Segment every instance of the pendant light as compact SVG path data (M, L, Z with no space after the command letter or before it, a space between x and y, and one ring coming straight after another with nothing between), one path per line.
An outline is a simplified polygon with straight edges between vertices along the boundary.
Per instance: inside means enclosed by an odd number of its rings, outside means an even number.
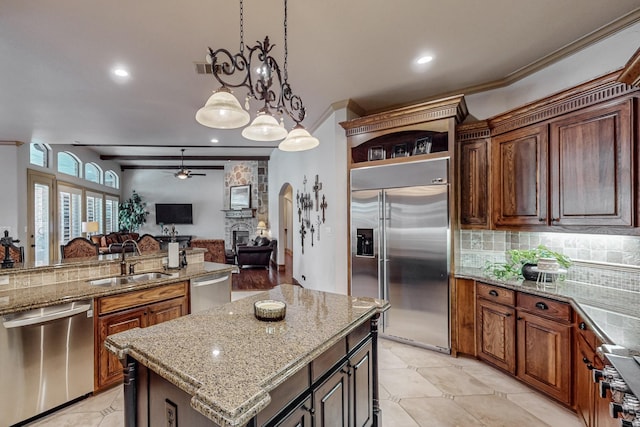
M222 129L232 129L241 127L247 124L250 120L250 116L248 112L243 109L238 101L227 87L222 86L211 96L203 107L198 110L195 117L198 123L208 127Z
M260 110L257 114L257 116L249 126L243 129L242 136L247 139L257 141L276 141L281 140L287 136L287 132L283 125L276 120L268 111Z
M319 145L319 140L311 135L302 125L298 124L289 133L286 139L279 144L278 149L282 151L290 151L288 152L303 151L313 149Z

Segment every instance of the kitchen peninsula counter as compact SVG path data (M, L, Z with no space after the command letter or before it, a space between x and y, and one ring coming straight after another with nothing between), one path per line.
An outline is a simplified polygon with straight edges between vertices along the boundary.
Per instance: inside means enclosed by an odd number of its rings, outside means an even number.
M130 378L137 378L128 385L125 379L125 420L127 427L137 425L146 426L147 420L135 422L137 407L150 407L148 411L138 411L138 418L160 413L162 420L148 421L150 425L165 421L165 399L161 398L155 408L152 376L159 376L182 394L188 403L175 410L178 415L196 411L196 422L191 418L187 424L232 427L253 423L271 402L271 394L283 384L290 389L295 387L289 381L302 381L305 385L297 398L311 400L317 383L325 381L331 370L322 377L321 366L327 365L328 355L339 355L331 365L336 374L346 375L337 366L342 362L345 371L356 366L345 361L368 345L371 350L364 359L369 366L369 380L368 407L373 409L377 426L377 317L390 306L384 301L368 298L359 298L311 290L291 285L281 285L271 290L209 310L143 329L134 329L108 337L106 347L127 364ZM285 319L277 322L264 322L255 318L253 306L256 301L265 299L284 301L287 305ZM138 378L136 371L148 372ZM319 416L321 409L315 408L315 416ZM285 406L296 400L294 396ZM145 378L152 386L144 384ZM137 394L133 391L137 383Z

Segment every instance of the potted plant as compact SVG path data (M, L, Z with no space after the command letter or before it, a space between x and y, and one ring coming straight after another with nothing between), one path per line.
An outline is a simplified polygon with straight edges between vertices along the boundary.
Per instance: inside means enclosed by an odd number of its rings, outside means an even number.
M140 227L140 226L146 222L146 218L149 213L146 209L146 202L143 202L141 196L133 190L131 198L128 199L121 203L119 210L119 226L121 231L129 231L136 232Z
M538 273L531 268L537 266L538 260L542 258L555 259L559 266L563 268L568 268L571 264L571 260L567 257L559 252L553 251L542 244L535 248L523 250L519 249L514 249L507 251L507 263L488 263L485 267L485 273L502 280L507 280L521 277L527 280L537 280Z

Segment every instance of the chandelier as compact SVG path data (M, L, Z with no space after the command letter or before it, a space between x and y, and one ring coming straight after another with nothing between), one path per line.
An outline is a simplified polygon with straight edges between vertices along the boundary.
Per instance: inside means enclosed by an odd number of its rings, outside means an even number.
M243 0L240 0L240 51L234 54L223 48L215 50L208 48L207 61L211 64L212 74L221 86L196 113L196 121L205 126L221 129L232 129L244 126L250 121L249 104L250 98L263 103L252 123L242 130L242 136L248 139L258 141L276 141L284 139L277 148L284 151L301 151L311 149L319 145L319 140L311 135L301 124L307 113L300 97L292 92L288 79L287 67L288 63L287 24L288 1L284 0L284 62L282 70L271 53L274 46L267 35L262 43L257 41L255 46L244 48L244 15ZM232 92L231 88L247 90L244 110ZM284 126L284 117L286 113L296 124L289 133ZM274 116L274 112L280 116L280 122Z

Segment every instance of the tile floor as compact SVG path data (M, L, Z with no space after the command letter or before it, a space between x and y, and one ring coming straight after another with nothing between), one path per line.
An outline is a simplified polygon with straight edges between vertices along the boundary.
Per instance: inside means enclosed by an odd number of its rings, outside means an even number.
M531 427L582 427L575 414L550 400L505 374L483 363L467 358L457 358L384 339L379 342L380 359L379 364L382 419L384 427L396 427L485 426L489 427L508 426ZM123 427L123 402L122 387L117 387L108 391L75 404L29 425L29 427ZM249 292L234 293L233 300L253 294Z

